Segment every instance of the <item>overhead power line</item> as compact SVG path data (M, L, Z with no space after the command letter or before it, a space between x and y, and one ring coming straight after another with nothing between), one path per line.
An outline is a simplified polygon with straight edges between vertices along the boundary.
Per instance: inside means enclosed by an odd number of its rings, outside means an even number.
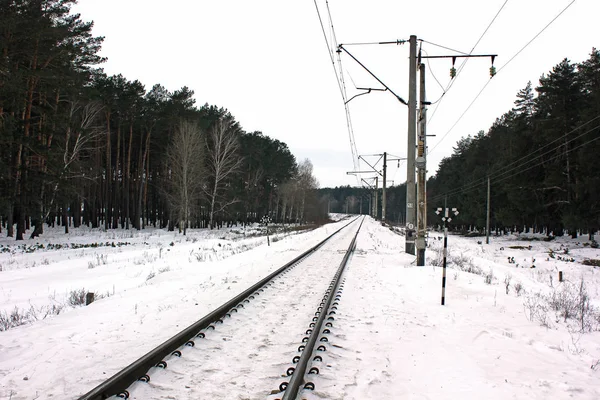
M499 68L497 72L499 72L503 69L509 64L526 48L539 36L557 19L577 0L573 0L558 14L537 34L528 42L512 57L501 67Z
M431 123L431 122L437 111L445 94L450 90L461 74L468 61L468 58L465 58L462 62L458 69L455 78L451 79L443 93L440 98L433 104L438 103L436 107L428 118L427 124ZM473 53L475 49L489 30L493 24L508 2L510 0L505 0L505 1L500 8L486 28L477 41L471 49L469 55ZM426 42L432 44L434 43Z
M562 153L548 159L543 160L537 163L530 165L533 162L584 136L597 130L600 128L600 124L589 129L579 135L550 149L532 158L531 157L542 150L571 134L596 121L600 119L599 115L582 124L558 138L550 142L534 152L511 163L495 171L488 173L488 177L496 181L502 181L520 174L535 167L551 161L597 140L600 139L600 135ZM472 191L485 184L485 183L478 179L466 184L460 187L434 197L431 201L437 200L446 196L452 196ZM507 170L505 169L525 159L528 160L515 166ZM516 173L508 174L516 170Z
M346 123L348 132L354 170L358 170L358 155L350 112L347 102L347 96L345 83L343 75L343 70L341 64L341 60L338 53L339 74L336 68L334 56L334 48L337 48L337 41L334 28L328 1L326 3L331 30L333 47L330 45L318 5L316 0L314 0L314 3L325 41L334 72L336 77L336 81L341 94L343 103L344 103ZM359 183L357 176L357 183Z
M519 50L501 67L497 70L496 75L515 59L522 51L526 48L538 37L570 7L576 0L573 0L563 9L530 40ZM492 80L492 76L484 85L479 92L459 117L455 123L451 127L438 141L429 152L433 152L441 143L461 120L466 114Z
M341 85L339 76L335 66L335 62L332 49L329 43L323 22L321 16L319 8L317 4L316 0L313 1L315 5L318 17L322 30L325 41L335 75L338 86L343 99L345 100L345 95Z

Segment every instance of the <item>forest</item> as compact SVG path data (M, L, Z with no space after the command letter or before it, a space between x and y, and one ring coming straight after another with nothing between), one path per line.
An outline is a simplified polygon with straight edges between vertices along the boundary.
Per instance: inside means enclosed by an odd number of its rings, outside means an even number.
M121 75L108 76L100 67L105 60L99 54L104 38L92 36L93 22L84 22L79 14L70 13L75 0L10 0L0 2L0 159L0 218L6 235L22 240L27 230L31 230L31 238L43 234L44 224L78 227L82 224L102 229L160 227L185 232L187 228L217 227L230 223L259 221L264 215L275 221L314 221L326 218L326 208L316 196L317 182L312 173L312 165L309 159L298 162L285 143L256 132L246 132L226 108L207 104L196 106L194 91L186 86L171 92L158 83L148 89L139 80L129 80Z
M531 230L557 236L567 232L574 236L579 232L594 233L600 226L600 178L597 158L600 152L600 52L593 48L587 60L576 64L565 58L540 78L535 88L530 82L517 93L513 108L498 118L488 131L464 137L453 147L453 154L442 161L436 174L427 182L430 221L435 221L433 211L447 200L449 206L458 208L461 214L456 223L482 229L486 223L487 189L488 177L490 184L490 229Z

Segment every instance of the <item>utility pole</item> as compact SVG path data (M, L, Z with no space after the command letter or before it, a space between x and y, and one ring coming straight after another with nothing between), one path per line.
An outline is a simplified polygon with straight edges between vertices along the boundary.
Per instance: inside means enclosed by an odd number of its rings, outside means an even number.
M426 234L426 192L425 188L426 180L426 153L425 149L426 139L426 103L425 80L425 64L419 64L420 76L420 104L419 127L417 153L416 161L418 182L417 186L418 190L418 194L417 199L418 203L417 214L417 237L416 241L417 261L417 266L425 266Z
M415 200L416 195L415 184L415 170L416 124L416 96L417 82L416 73L417 61L416 57L417 53L417 37L411 34L409 42L410 46L409 59L409 89L408 112L408 119L407 160L407 174L406 219L405 252L410 254L415 255L415 233L416 215Z
M487 206L486 227L486 244L489 244L489 240L490 220L490 179L488 175L487 186Z
M383 178L382 186L383 190L382 197L382 223L385 223L386 217L386 181L387 159L387 152L383 152L383 174L382 178Z
M386 218L387 210L387 196L386 192L387 186L387 161L398 161L398 167L400 161L407 159L397 156L388 154L386 151L382 154L359 155L359 159L366 163L377 175L382 177L382 189L383 187L382 196L382 222L385 222ZM369 157L370 156L376 156L380 158L374 163L369 162L365 157ZM383 159L383 167L381 172L377 167L378 163ZM374 202L375 206L373 216L376 217L378 204ZM359 173L372 173L369 171L353 171L352 174ZM388 156L392 156L392 158L388 158ZM376 185L378 180L376 179ZM378 187L376 187L376 188L378 192Z
M442 284L441 305L445 305L445 297L446 279L447 257L447 245L448 229L447 225L451 222L452 219L449 214L449 209L445 198L444 204L444 208L437 208L436 213L439 215L443 213L444 216L442 217L444 232L443 257L443 261ZM450 209L456 217L459 213L458 210L455 208Z
M375 179L375 183L374 200L374 218L377 219L378 205L378 178L376 175Z
M417 79L416 75L417 65L417 35L411 35L408 41L410 47L409 56L409 95L408 102L398 95L353 55L341 43L338 47L338 53L345 52L386 89L381 91L389 91L401 103L408 106L407 154L406 207L405 224L406 228L405 245L405 252L414 255L416 254L415 243L415 226L417 222L417 196L415 184L416 168L416 145ZM430 58L448 58L452 60L452 66L449 73L453 79L457 74L455 63L457 58L487 57L491 58L490 76L492 77L497 73L493 63L497 54L476 55L475 54L462 54L423 56L419 55L419 65L421 59ZM406 43L406 39L393 41L376 42L376 44L386 45L391 44L398 45ZM375 90L371 88L361 88L364 92L356 95L346 102ZM426 199L424 198L418 203L423 202L426 210ZM426 215L424 214L423 223L426 227ZM423 136L423 148L425 141Z

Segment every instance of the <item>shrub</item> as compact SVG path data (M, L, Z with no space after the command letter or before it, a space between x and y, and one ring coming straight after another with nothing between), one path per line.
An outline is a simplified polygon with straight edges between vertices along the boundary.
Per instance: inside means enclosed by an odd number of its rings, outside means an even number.
M543 326L550 328L550 323L547 315L548 309L546 300L541 293L536 293L527 297L524 302L524 307L527 318L532 322L537 321Z
M29 310L20 309L16 306L10 314L6 312L0 312L0 332L5 331L11 328L27 324L36 320L44 319L50 315L58 315L64 309L64 305L60 304L53 304L49 306L43 306L36 308L31 304Z
M0 331L5 331L13 327L19 326L25 324L27 321L27 317L25 313L21 309L20 311L16 305L13 310L9 315L6 311L0 312Z
M494 279L494 276L493 271L491 268L488 273L484 274L484 282L489 285L491 285Z
M519 282L516 282L513 287L516 294L519 296L522 294L520 293L525 291L524 290L523 285Z
M459 256L450 256L448 261L450 265L459 270L470 273L478 275L482 275L483 273L482 269L474 264L473 265L472 258L468 257L463 254Z
M67 299L68 304L74 307L84 305L86 304L86 296L87 292L83 287L82 289L76 290L72 290L69 294L68 301Z
M512 278L511 274L508 274L505 276L504 283L506 291L506 294L509 294L510 283Z
M600 259L587 259L583 260L582 264L585 265L600 267Z
M592 305L590 299L585 282L582 278L578 284L574 284L567 282L562 283L559 288L555 289L547 296L543 296L539 294L535 295L535 303L539 303L538 308L533 307L533 296L529 296L524 303L525 307L530 310L529 320L533 320L531 315L535 314L535 318L545 326L549 326L546 316L541 315L543 309L547 311L554 311L558 318L557 323L561 319L566 323L573 320L576 324L576 328L580 333L595 331L600 329L600 311ZM535 310L531 312L532 306Z

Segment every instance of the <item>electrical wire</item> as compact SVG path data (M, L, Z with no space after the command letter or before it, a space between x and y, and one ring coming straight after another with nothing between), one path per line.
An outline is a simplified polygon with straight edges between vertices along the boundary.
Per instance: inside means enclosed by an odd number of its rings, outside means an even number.
M422 39L420 39L421 42L430 44L434 46L438 47L451 51L464 55L469 55L471 54L467 53L457 50L441 45L435 43Z
M531 154L516 161L492 173L487 176L497 182L508 179L521 173L560 157L596 140L600 139L600 135L575 147L555 156L532 165L527 165L532 162L538 160L544 156L551 153L568 144L600 128L600 124L565 142L560 144L541 154L533 158L530 158ZM446 196L452 196L468 192L477 188L484 184L479 179L468 183L459 188L454 189L442 195L436 196L430 200L436 200ZM558 138L532 153L533 154L545 148L559 140L563 139L569 134L576 131L593 122L600 119L600 114L594 118L580 125L566 134ZM502 172L506 168L524 159L528 157L528 160L514 167ZM518 172L508 175L507 174L518 169Z
M538 37L559 17L577 0L573 0L558 14L539 32L530 40L514 55L496 72L496 77L501 70L502 70L511 62L527 47ZM468 111L479 97L492 80L492 78L490 78L471 102L466 109L452 126L440 139L430 151L433 152L435 148L439 146L441 143L461 120ZM432 121L428 118L428 122Z
M600 115L595 117L561 136L551 142L548 143L531 153L501 168L498 172L510 167L515 164L525 159L531 160L531 156L532 156L541 151L545 148L565 138L572 133L599 119L600 119ZM561 142L561 145L551 150L552 151L559 147L563 145ZM580 137L581 135L571 140L571 141L576 139Z
M321 27L334 72L336 77L336 81L341 94L345 109L345 115L351 150L354 170L358 170L358 156L350 113L347 103L347 96L344 78L343 77L343 71L341 65L341 60L338 53L338 64L340 68L339 75L335 65L334 52L327 37L327 35L318 5L316 0L314 0L314 4ZM331 41L337 49L337 40L336 38L328 2L326 1L327 8L332 37ZM357 176L357 184L359 182Z
M318 7L316 0L314 0L315 7L317 12L318 18L321 26L325 41L332 64L338 85L341 95L345 102L345 99L344 92L340 83L340 79L338 75L338 73L335 66L335 61L333 56L333 52L329 43L326 32L324 27L319 8Z
M505 0L505 1L500 8L472 48L468 55L471 55L477 46L481 41L490 28L506 5L509 0ZM456 76L452 79L450 81L446 88L443 92L444 93L436 103L442 99L444 95L448 92L457 80L461 74L469 59L470 58L465 58L459 66ZM427 125L429 125L434 117L441 104L441 101L439 105L438 103L435 108L431 114L428 118Z
M442 90L442 95L435 101L431 102L431 105L435 104L440 101L442 97L446 94L446 90L434 74L429 61L429 58L426 58L427 65L430 72L432 76ZM422 50L428 57L428 54L426 50L422 49Z
M536 157L531 158L531 156L559 140L564 139L568 135L584 127L600 118L600 114L590 120L582 124L551 142L543 146L539 149L511 163L488 175L489 177L494 179L512 171L521 168L545 155L557 150L561 147L597 129L600 125L595 127L572 139L555 147ZM472 185L478 185L478 179L464 185L460 188L454 189L459 191ZM504 172L500 172L505 169L524 159L527 158L528 160Z
M505 177L495 180L495 182L499 182L503 181L546 163L554 160L562 156L578 149L595 141L600 139L600 135L583 143L573 148L547 160L542 161L538 163L527 167L515 173ZM445 193L446 194L441 194L430 199L427 200L431 202L447 197L454 196L466 193L473 191L486 184L484 180L475 185L458 191ZM600 128L600 124L594 128L595 129Z
M572 0L565 8L548 23L545 27L528 42L510 59L501 67L498 69L497 73L501 71L503 69L509 64L527 47L539 36L558 18L577 0Z
M344 76L340 53L338 52L338 61L339 73L343 90L343 98L348 130L350 142L354 170L359 170L359 165L358 154L351 116L350 109L348 104L347 91ZM338 45L330 9L328 1L326 0L326 4L332 35L333 42L336 48ZM357 175L356 178L357 184L361 184Z

